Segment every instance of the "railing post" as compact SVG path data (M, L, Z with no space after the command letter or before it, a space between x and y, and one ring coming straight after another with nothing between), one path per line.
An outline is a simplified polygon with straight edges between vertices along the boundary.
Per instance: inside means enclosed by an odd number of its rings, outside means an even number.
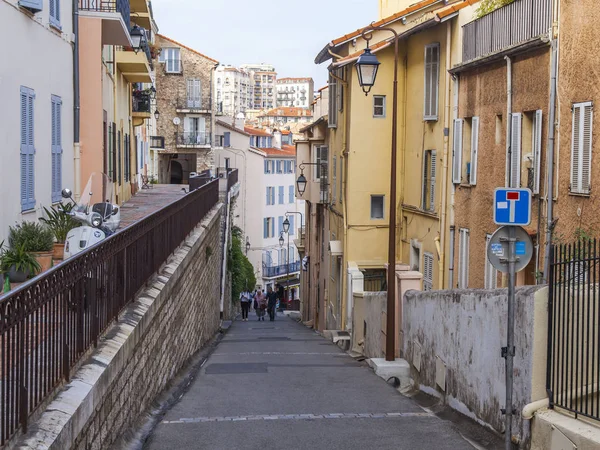
M553 350L554 328L553 324L554 316L553 306L555 275L554 277L555 263L554 257L555 251L555 245L550 245L550 266L548 284L548 313L547 336L547 347L546 388L549 399L549 404L550 408L553 408L554 402L552 380L553 380L552 367L554 359Z

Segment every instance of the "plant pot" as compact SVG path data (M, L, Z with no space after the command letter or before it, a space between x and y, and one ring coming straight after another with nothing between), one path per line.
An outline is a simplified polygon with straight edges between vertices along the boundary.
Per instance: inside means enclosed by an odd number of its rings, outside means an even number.
M53 259L56 260L62 261L64 258L64 251L65 243L55 243L53 247Z
M40 273L44 272L48 270L52 267L53 252L32 252L35 257L41 268Z
M13 265L8 273L8 277L9 277L11 283L22 283L26 281L29 277L30 273L28 272L17 271Z

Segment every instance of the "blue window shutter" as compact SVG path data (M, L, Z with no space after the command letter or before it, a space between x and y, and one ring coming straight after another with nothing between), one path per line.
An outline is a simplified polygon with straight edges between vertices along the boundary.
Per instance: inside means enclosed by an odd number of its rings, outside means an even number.
M35 208L34 159L35 154L34 141L34 101L35 95L33 90L22 86L20 91L21 109L21 151L20 160L21 172L21 200L22 210L29 210Z
M268 219L266 218L264 218L264 238L268 238Z
M273 216L271 219L271 235L269 236L274 237L275 235L275 221Z
M284 186L279 186L279 204L284 204Z
M278 218L278 232L280 235L283 231L283 218L284 217L280 216Z
M226 147L230 147L230 132L224 132L224 146Z
M58 28L61 28L60 23L60 0L49 0L50 8L50 24Z
M275 205L275 187L271 187L271 199L270 197L271 203L269 204L274 205Z
M62 138L61 134L62 126L62 102L60 97L52 96L51 102L52 114L52 141L51 145L52 167L51 171L52 175L52 188L51 193L53 203L61 201L62 179Z
M289 202L290 204L294 203L294 199L295 193L294 187L295 186L291 185L289 187Z
M268 171L268 160L264 160L264 173L266 174L270 173Z
M289 217L290 224L290 228L289 232L292 237L295 233L295 228L294 224L295 220L295 216L291 215Z
M266 189L266 205L269 205L270 195L270 189L268 186Z
M20 0L19 2L19 6L26 8L34 12L39 12L43 10L43 0Z

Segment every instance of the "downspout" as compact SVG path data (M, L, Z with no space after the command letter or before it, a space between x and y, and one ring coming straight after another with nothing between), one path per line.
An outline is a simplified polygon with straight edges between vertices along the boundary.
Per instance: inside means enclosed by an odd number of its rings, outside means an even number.
M342 314L343 319L342 330L352 330L353 320L352 321L353 304L352 279L348 269L348 221L347 216L348 212L347 205L347 182L345 182L344 177L348 178L348 139L347 135L349 128L350 116L351 94L350 84L348 81L346 85L345 106L345 116L341 155L342 161L341 167L345 168L340 181L342 184L343 208L344 246L343 253L344 268L341 272L341 276L346 275L346 283L341 283L342 287L346 286L346 301L344 305L345 310ZM349 74L348 79L351 79Z
M512 149L511 145L512 127L512 59L508 56L504 56L507 64L507 132L506 136L507 160L507 164L508 168L507 172L506 186L511 187L512 175Z
M220 319L223 320L225 288L227 276L228 245L228 241L230 230L230 212L231 192L228 190L226 198L225 215L226 213L225 234L223 248L223 256L221 278L220 306Z
M456 187L452 183L450 195L450 228L449 226L450 233L449 270L448 289L454 289L454 272L455 250L455 212L454 208L455 202L455 197ZM453 110L452 115L453 119L458 119L459 99L459 90L460 84L458 76L453 76Z
M451 25L451 21L447 21L446 52L445 98L444 131L443 167L442 176L441 216L440 224L439 243L438 255L439 259L438 268L438 285L440 289L444 289L445 262L445 236L447 208L447 201L448 163L449 145L450 123L451 82L449 70L451 63L451 42L452 36Z
M73 33L74 37L73 56L73 76L74 98L74 186L75 201L79 200L81 189L81 174L80 161L81 157L80 134L80 81L79 58L79 13L78 4L79 0L73 0Z
M547 216L546 239L546 245L544 259L544 283L546 283L548 278L550 261L549 260L550 248L552 244L553 222L554 168L555 129L556 125L555 111L556 107L557 79L557 71L558 59L557 54L558 46L557 39L553 37L551 48L551 70L550 93L549 116L548 139L547 160Z
M213 87L214 73L219 64L218 62L211 68L210 75L209 102L209 105L211 113L211 148L213 148L213 161L212 168L214 171L215 167L214 155L215 133L216 122L215 119L215 112L213 106Z

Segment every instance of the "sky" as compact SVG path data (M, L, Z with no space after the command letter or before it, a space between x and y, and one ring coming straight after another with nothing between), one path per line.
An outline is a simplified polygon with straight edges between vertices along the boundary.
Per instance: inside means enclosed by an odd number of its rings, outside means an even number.
M152 0L154 15L160 33L184 44L222 63L237 66L246 63L267 63L275 66L278 78L289 77L312 77L315 82L315 90L325 85L327 80L327 62L318 66L313 63L316 55L328 42L377 20L378 0L161 0Z

